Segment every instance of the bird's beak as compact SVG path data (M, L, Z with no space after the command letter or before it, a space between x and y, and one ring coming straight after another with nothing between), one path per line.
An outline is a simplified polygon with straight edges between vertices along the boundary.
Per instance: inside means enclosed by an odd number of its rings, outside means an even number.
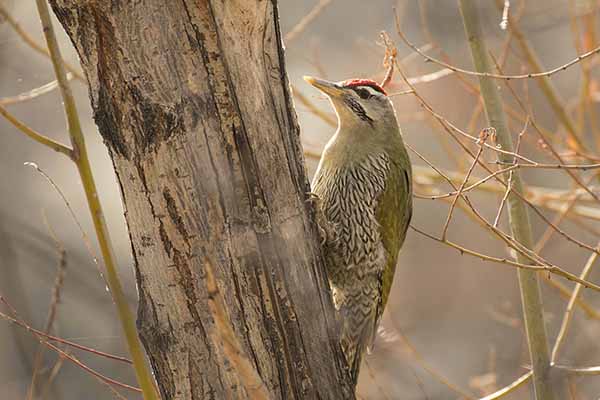
M343 89L339 85L334 82L329 81L317 78L310 76L303 76L304 80L325 94L331 97L339 97L343 93Z

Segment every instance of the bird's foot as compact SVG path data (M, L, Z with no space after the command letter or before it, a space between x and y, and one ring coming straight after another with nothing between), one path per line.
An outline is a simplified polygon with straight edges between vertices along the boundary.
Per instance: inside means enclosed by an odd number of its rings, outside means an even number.
M318 203L320 200L320 198L318 194L310 191L305 193L308 195L306 202L314 203Z
M318 222L317 224L319 232L320 240L320 245L323 246L324 246L327 241L327 232Z
M320 241L320 245L323 246L327 242L328 236L328 231L326 228L328 224L320 206L320 199L319 195L313 192L307 192L308 198L306 201L311 203L315 206L316 220L317 225L319 233Z

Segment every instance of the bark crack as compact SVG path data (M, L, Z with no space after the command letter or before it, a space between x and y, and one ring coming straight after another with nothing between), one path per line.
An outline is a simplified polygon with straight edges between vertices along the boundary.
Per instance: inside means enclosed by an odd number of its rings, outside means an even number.
M177 398L196 399L249 398L240 375L213 339L214 334L204 279L204 256L211 260L235 334L273 399L315 398L336 399L352 398L352 387L340 366L341 354L333 338L333 313L318 247L312 207L304 201L309 188L304 169L298 129L286 77L276 1L184 1L166 3L162 0L131 2L81 2L77 0L50 0L79 54L89 83L94 117L112 157L125 207L139 293L138 327L165 400Z

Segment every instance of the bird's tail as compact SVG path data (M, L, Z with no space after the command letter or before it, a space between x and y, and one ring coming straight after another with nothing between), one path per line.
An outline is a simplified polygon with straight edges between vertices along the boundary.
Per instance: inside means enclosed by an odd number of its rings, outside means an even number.
M348 317L344 319L341 335L341 344L350 372L353 383L356 385L358 378L363 355L371 346L376 333L376 329L375 312L364 313L359 311L354 315L345 315Z

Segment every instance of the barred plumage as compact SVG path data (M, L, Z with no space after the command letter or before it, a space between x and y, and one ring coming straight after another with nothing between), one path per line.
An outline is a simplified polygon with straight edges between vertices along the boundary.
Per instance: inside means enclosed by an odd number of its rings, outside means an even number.
M333 237L327 240L325 245L329 279L331 284L335 307L340 313L341 321L342 347L352 370L358 370L360 358L365 346L372 341L376 325L378 301L381 291L381 278L385 264L385 251L380 236L376 213L378 199L384 191L385 183L389 170L389 159L384 153L332 171L324 171L315 178L313 190L320 199L319 203Z
M319 222L325 234L324 248L328 276L339 321L341 345L355 383L357 379L363 354L372 343L391 288L398 252L403 242L412 213L410 162L397 124L392 104L380 87L365 89L365 85L377 84L364 80L337 84L310 78L310 82L329 96L338 114L339 128L327 145L312 184L312 189L318 199Z

